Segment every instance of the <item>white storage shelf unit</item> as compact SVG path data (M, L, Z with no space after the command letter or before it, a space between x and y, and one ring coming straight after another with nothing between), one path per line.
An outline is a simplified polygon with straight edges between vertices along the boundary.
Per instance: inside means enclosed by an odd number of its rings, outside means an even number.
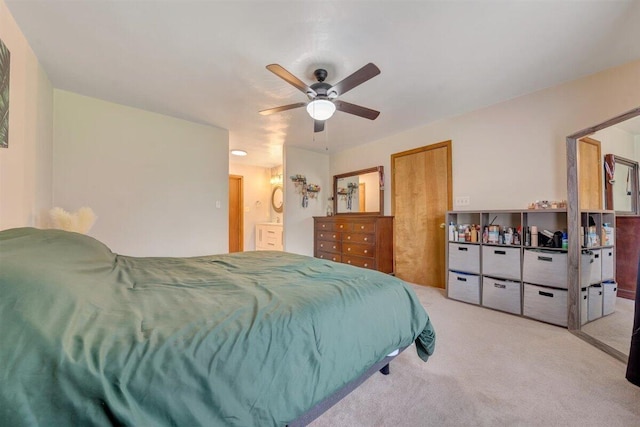
M568 256L566 248L543 246L548 238L539 235L536 243L535 237L526 237L524 231L537 228L539 234L544 230L552 232L567 230L567 212L563 209L544 209L546 210L448 211L447 222L455 227L455 234L448 229L447 256L448 281L447 294L449 298L539 320L561 326L567 327L567 270ZM582 298L581 315L583 324L614 311L611 303L615 301L615 273L614 269L615 249L612 241L606 241L603 224L615 224L615 217L612 211L583 212L583 222L595 222L601 240L593 242L584 241L581 269ZM501 230L521 230L523 235L515 242L509 237L503 240L495 234L483 237L483 230L490 225L499 225ZM463 230L474 225L481 230L477 236L464 235Z

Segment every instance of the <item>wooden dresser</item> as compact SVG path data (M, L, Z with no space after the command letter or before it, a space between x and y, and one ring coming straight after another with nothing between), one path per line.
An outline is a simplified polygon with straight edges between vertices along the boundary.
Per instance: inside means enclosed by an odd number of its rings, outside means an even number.
M314 256L318 258L327 259L352 265L376 270L386 273L394 273L393 252L393 216L363 215L337 215L324 217L314 217Z

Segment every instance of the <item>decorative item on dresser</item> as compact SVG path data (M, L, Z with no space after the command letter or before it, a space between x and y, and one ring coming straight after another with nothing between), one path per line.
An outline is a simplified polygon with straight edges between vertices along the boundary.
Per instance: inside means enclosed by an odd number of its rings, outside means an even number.
M314 256L318 258L327 259L356 266L377 270L386 273L394 273L393 254L393 217L377 215L338 215L325 217L314 217Z

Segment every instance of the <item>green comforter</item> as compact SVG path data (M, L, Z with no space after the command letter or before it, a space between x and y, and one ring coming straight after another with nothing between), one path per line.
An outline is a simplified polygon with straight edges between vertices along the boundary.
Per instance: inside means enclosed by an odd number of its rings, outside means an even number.
M62 231L21 228L0 232L0 425L84 426L88 425L175 426L261 426L286 424L360 374L393 350L415 342L418 354L425 362L434 349L435 335L428 317L411 288L401 280L373 271L282 252L256 252L188 258L139 258L117 255L92 237Z

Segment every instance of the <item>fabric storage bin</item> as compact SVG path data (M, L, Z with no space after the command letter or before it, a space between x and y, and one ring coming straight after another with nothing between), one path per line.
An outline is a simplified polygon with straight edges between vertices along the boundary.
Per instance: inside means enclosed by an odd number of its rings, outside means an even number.
M568 256L566 252L544 250L538 249L527 249L524 251L523 264L523 281L529 283L560 288L567 289L568 275ZM581 255L581 269L580 286L584 287L589 286L591 279L591 266L593 263L593 256L591 251L584 251Z
M602 256L601 268L602 280L604 281L615 280L614 269L614 248L606 248L601 250Z
M506 280L500 280L488 277L483 277L482 296L482 305L491 308L515 314L521 314L521 282L510 281Z
M611 314L615 311L615 307L617 295L617 283L613 281L610 281L602 283L603 291L603 295L602 312L603 316Z
M480 276L458 272L450 271L448 279L448 296L449 298L474 304L480 304Z
M524 285L523 310L523 315L534 319L561 326L567 327L567 290L548 288L526 283Z
M452 270L461 271L479 274L480 272L480 252L479 245L467 244L449 243L449 269Z
M596 284L602 282L602 275L601 271L602 263L602 253L600 249L591 250L592 254L592 258L593 262L591 264L590 279L589 284Z
M584 325L588 320L588 288L584 287L586 288L581 288L581 298L580 296L581 304L580 313L581 321L581 325Z
M594 285L589 287L588 310L588 322L602 317L603 309L603 291L601 285Z
M520 247L483 246L482 251L482 274L484 275L503 278L507 279L520 280Z
M524 282L567 289L567 253L558 251L546 251L534 249L528 249L524 251L523 272L523 280Z

